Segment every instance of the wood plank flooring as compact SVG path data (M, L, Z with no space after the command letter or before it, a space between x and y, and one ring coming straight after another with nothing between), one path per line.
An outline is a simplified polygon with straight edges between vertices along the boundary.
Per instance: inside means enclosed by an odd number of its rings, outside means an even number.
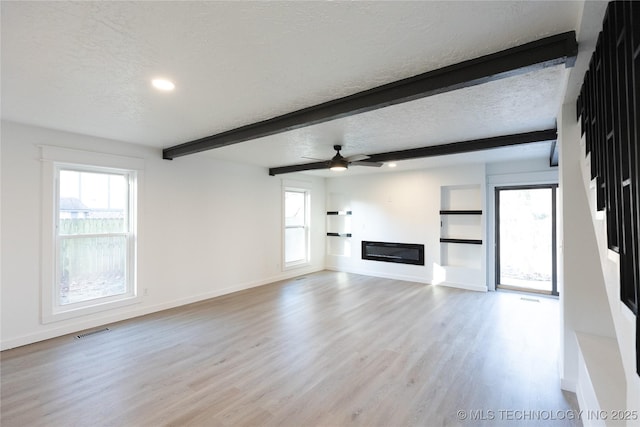
M557 301L543 297L531 302L519 294L503 292L482 293L334 272L321 272L110 325L110 331L76 339L72 335L1 352L1 426L351 426L532 425L549 426L580 425L580 421L567 419L576 408L575 396L560 390L557 368L559 326ZM464 411L464 421L457 412Z

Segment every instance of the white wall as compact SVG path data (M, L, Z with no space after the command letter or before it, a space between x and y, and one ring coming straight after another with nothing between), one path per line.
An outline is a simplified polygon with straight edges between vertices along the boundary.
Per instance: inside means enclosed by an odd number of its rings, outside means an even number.
M562 242L563 276L560 284L561 304L564 315L563 342L563 357L562 378L566 389L575 389L578 366L578 350L575 332L582 332L600 336L614 338L615 334L605 291L603 275L598 255L598 248L591 220L588 201L582 183L580 167L581 162L580 155L579 131L575 118L575 105L567 104L559 116L561 127L559 133L561 171L560 178L560 186L562 205Z
M635 370L635 350L636 330L635 319L631 312L620 300L619 288L620 284L618 258L608 250L606 239L606 223L602 214L595 210L595 190L590 180L589 161L584 155L584 144L580 137L578 125L575 121L575 103L564 105L561 116L562 130L560 134L562 171L561 181L564 210L564 298L561 298L564 317L562 371L563 384L568 388L574 383L582 410L617 410L624 409L640 413L640 379ZM637 421L627 425L637 425Z
M601 287L606 297L607 307L614 326L614 334L618 348L618 356L620 358L626 381L627 410L637 410L640 415L640 377L636 372L636 320L631 310L620 299L620 273L619 256L608 249L606 216L604 212L597 212L595 180L591 181L590 157L585 156L586 151L584 137L578 140L582 189L586 197L591 221L597 244L597 254L602 273ZM637 424L640 425L639 419Z
M405 171L372 175L345 176L327 179L326 192L329 198L334 194L342 194L350 201L353 214L352 221L351 256L347 257L327 255L327 268L363 274L429 283L433 283L440 261L440 208L441 186L478 184L481 190L480 205L484 199L485 173L484 164L475 164L436 169ZM361 260L361 244L362 240L425 244L425 266L398 264L365 260ZM486 290L484 263L484 245L478 250L482 257L482 264L478 273L474 275L469 283L451 283L479 290ZM479 210L485 206L478 206Z
M640 378L635 371L635 342L636 338L635 319L619 298L619 270L616 257L606 248L604 214L595 211L595 200L576 116L576 100L602 27L607 2L585 2L578 26L579 53L569 78L563 106L558 118L561 175L560 181L563 215L563 247L564 271L563 276L564 296L561 292L561 310L563 319L562 358L561 375L564 389L577 389L581 405L593 405L594 398L613 405L615 409L624 409L640 411ZM579 396L589 385L591 379L595 396ZM637 420L626 425L640 425ZM583 378L588 374L593 378ZM586 366L589 359L593 362Z
M223 294L324 268L325 198L323 178L298 175L286 176L310 182L313 187L311 198L313 232L311 250L312 266L283 272L281 267L282 227L281 178L268 176L266 169L216 160L202 155L189 156L170 161L162 160L160 150L115 141L27 126L2 121L1 146L1 309L1 345L4 349ZM144 158L145 166L139 225L138 287L149 292L139 304L86 317L43 325L40 321L40 279L41 167L38 145L49 145Z

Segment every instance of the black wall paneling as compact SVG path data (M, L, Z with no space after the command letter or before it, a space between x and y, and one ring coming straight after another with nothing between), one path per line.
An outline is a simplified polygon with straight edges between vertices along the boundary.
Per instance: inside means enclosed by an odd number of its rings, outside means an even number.
M632 181L632 188L628 188L631 196L636 203L632 205L635 210L635 222L631 222L635 227L633 231L635 238L634 242L635 258L636 262L634 272L636 284L635 292L636 294L636 302L640 305L640 243L638 243L640 236L640 185L638 176L640 173L640 116L640 82L640 3L636 2L629 2L627 7L631 10L629 14L630 20L631 43L633 54L632 64L633 76L633 96L631 102L633 109L633 114L630 116L633 122L633 128L634 132L631 147L632 157L630 157L631 165L634 169L632 171L636 181ZM636 361L638 374L640 374L640 311L636 316L636 352L637 356Z
M637 370L640 375L640 314L638 309L640 293L640 254L638 241L640 237L640 186L638 176L640 169L640 58L640 2L615 1L609 3L600 35L585 78L577 104L578 115L585 140L586 153L590 156L591 178L596 180L597 209L606 213L608 247L620 255L620 299L637 315Z
M635 136L635 174L636 180L635 184L636 216L636 257L640 258L640 245L637 238L640 237L640 186L638 183L638 174L640 174L640 116L640 85L640 3L636 2L631 2L630 6L631 10L631 16L634 57L633 58L634 82L633 86L634 90L634 115L633 113ZM637 313L636 330L637 338L636 343L637 359L637 371L640 375L640 313ZM636 299L640 304L640 279L638 279L636 289ZM636 278L640 278L640 261L636 265Z

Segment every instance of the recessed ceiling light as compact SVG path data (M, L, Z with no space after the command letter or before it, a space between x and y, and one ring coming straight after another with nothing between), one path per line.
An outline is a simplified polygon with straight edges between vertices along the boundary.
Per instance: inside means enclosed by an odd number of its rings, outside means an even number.
M156 89L164 91L171 91L175 89L175 84L169 80L160 78L157 78L152 80L152 84Z
M393 168L394 168L398 165L395 163L390 163L389 162L388 167Z

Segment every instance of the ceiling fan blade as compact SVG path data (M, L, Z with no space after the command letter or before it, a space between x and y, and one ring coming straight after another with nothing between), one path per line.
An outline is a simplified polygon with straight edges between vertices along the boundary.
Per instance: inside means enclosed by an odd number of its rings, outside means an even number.
M306 159L318 161L327 161L324 159L315 158L304 156L303 156L300 158Z
M363 160L368 159L370 156L362 154L357 154L344 158L349 162L355 162Z
M365 161L355 161L350 163L352 164L350 165L364 166L375 167L379 167L383 166L383 163L381 162Z

